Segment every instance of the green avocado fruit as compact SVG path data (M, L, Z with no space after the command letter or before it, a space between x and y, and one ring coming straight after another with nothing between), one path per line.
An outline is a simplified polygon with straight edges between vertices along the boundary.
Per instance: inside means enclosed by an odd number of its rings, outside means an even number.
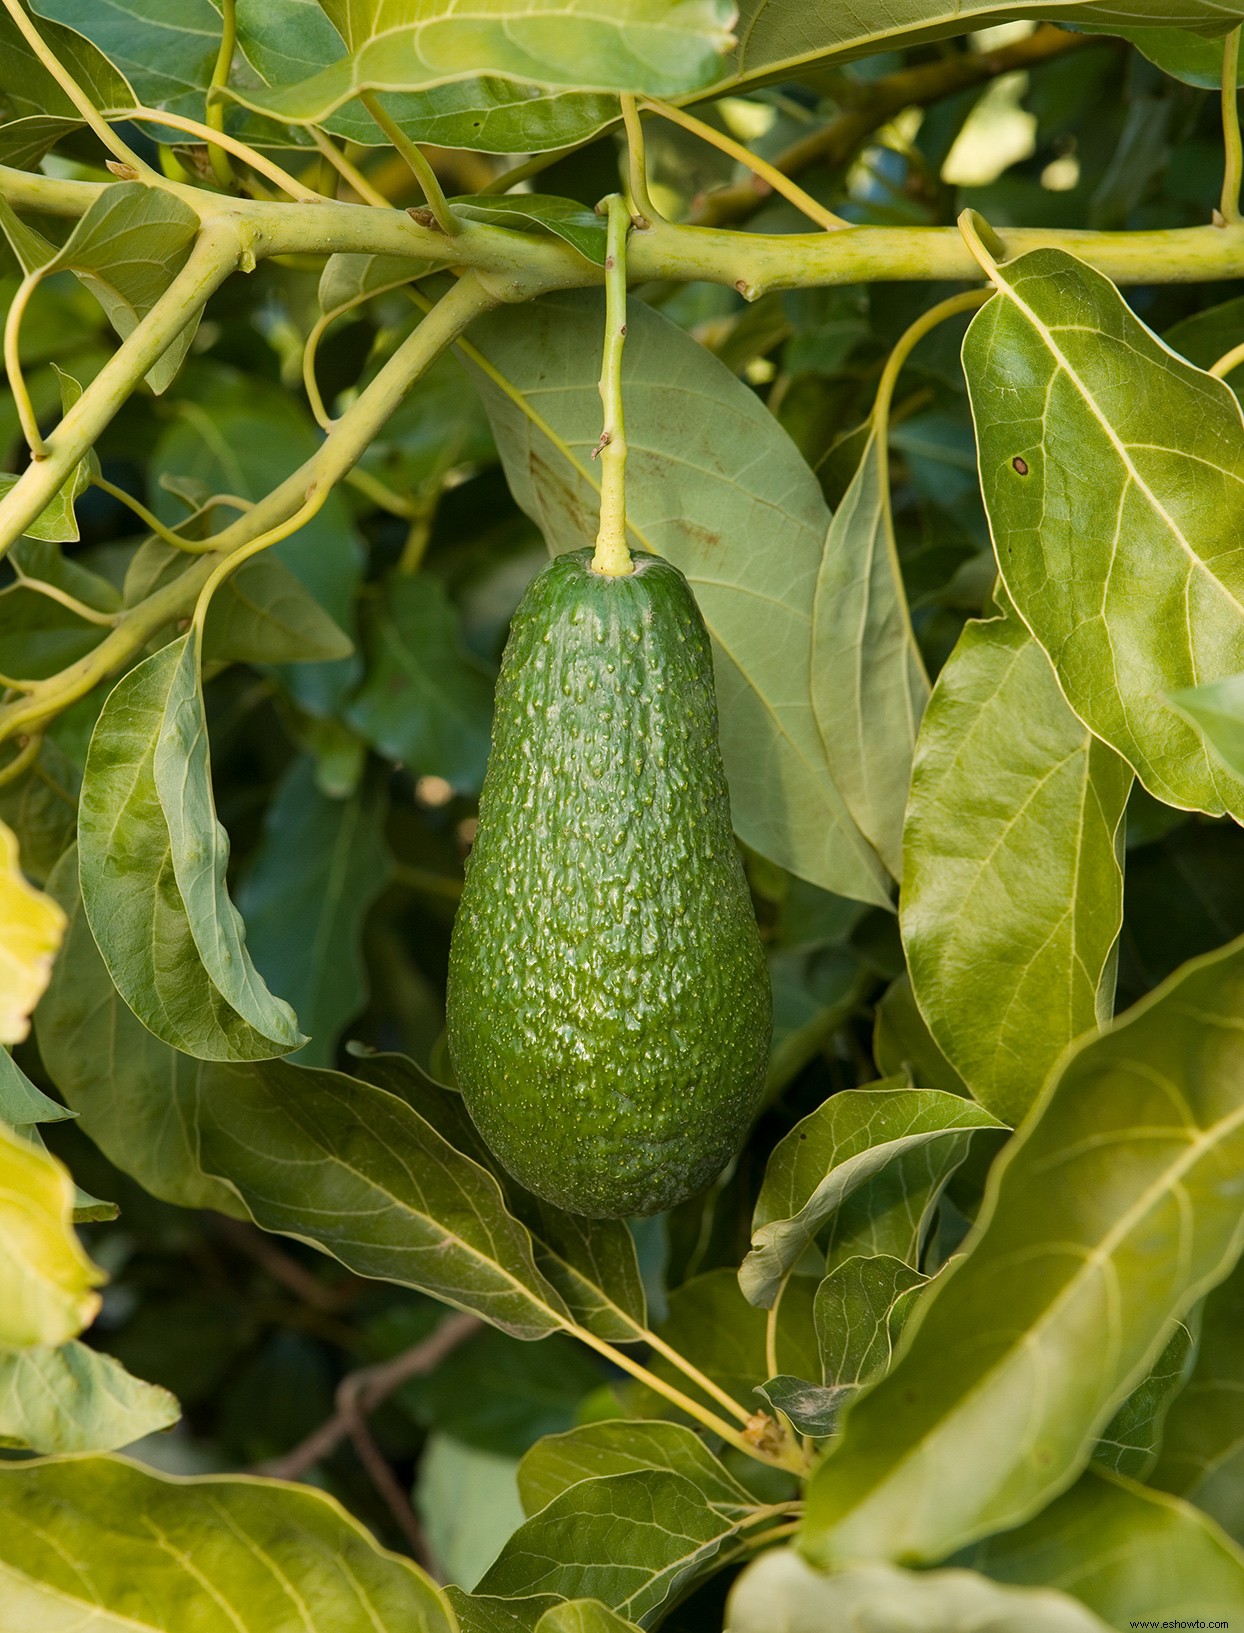
M470 1115L501 1164L529 1191L575 1214L606 1218L657 1213L702 1190L738 1150L761 1101L771 1032L771 995L765 959L733 832L719 741L710 643L690 586L674 565L637 553L631 574L612 578L592 571L590 549L557 556L528 586L512 622L497 688L491 752L450 951L447 1016L450 1056Z

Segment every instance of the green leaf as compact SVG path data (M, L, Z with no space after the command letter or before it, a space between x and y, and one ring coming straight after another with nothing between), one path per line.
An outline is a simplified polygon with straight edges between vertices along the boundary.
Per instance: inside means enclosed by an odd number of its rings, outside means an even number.
M837 1386L865 1384L887 1372L895 1345L912 1302L907 1296L930 1280L901 1259L885 1255L852 1258L836 1266L818 1286L814 1310L825 1383Z
M109 695L92 737L83 780L79 826L80 872L87 916L116 986L141 1021L163 1041L200 1059L259 1060L304 1044L291 1008L269 994L245 950L243 925L226 892L228 837L216 819L194 632L166 646L125 675Z
M494 677L463 646L458 616L439 581L427 575L396 575L387 580L364 616L367 678L346 712L350 724L381 754L408 767L414 775L438 775L465 792L479 789L487 760Z
M584 0L567 0L554 17L532 0L484 0L475 7L468 29L449 0L423 7L415 18L400 0L352 0L330 12L346 43L347 54L304 81L261 93L232 91L247 106L294 124L316 124L363 91L410 93L458 81L498 80L522 87L666 96L697 88L710 80L731 40L727 29L734 9L723 0L621 0L608 14Z
M1223 41L1204 37L1184 28L1109 29L1129 40L1143 55L1166 73L1186 84L1216 91L1221 87L1223 73Z
M288 995L312 1041L297 1056L304 1065L333 1065L339 1034L366 1004L368 985L361 944L364 918L389 879L391 862L384 835L388 801L378 780L367 777L346 800L328 798L317 788L315 763L306 756L295 759L283 778L265 817L264 835L240 886L238 900L247 928L247 945L253 962L271 984Z
M75 502L90 484L92 474L98 471L98 460L93 450L76 463L47 506L26 529L26 538L55 543L77 541L80 535L74 507ZM83 626L76 614L53 603L54 612L43 611L43 619L71 625L84 642L97 643L100 637L96 629ZM82 387L76 379L53 363L59 389L62 412L67 412L82 396ZM11 473L0 473L0 499L16 484L19 478ZM64 569L92 580L96 576L67 563ZM18 584L5 593L29 596ZM92 597L81 597L91 604Z
M917 1266L944 1188L968 1154L971 1135L964 1133L916 1146L902 1153L845 1198L831 1217L825 1234L827 1272L854 1257L890 1256Z
M892 1161L914 1148L964 1130L1002 1127L986 1109L943 1091L911 1089L891 1084L845 1091L832 1096L785 1136L771 1154L753 1216L752 1246L739 1271L739 1284L750 1303L763 1307L771 1306L783 1283L827 1219L844 1200Z
M556 1595L544 1594L518 1597L486 1596L468 1593L452 1584L446 1591L446 1596L457 1614L462 1633L532 1633L542 1615L559 1604Z
M736 31L741 43L730 63L731 73L712 88L714 94L741 93L751 86L801 78L831 62L839 63L1021 18L1049 17L1057 21L1114 29L1118 25L1169 25L1197 28L1210 35L1222 34L1241 13L1231 0L1224 6L1216 0L1069 0L1047 0L1047 4L1018 5L1012 0L901 0L897 5L874 0L817 14L812 27L804 0L742 0Z
M0 817L16 835L23 871L38 884L44 882L75 833L80 776L76 767L54 742L45 739L38 759L26 775L0 786ZM0 672L9 673L5 659L0 657ZM0 652L5 645L0 633ZM4 592L0 592L1 606Z
M369 297L408 284L432 263L415 262L406 257L374 254L336 253L327 258L318 286L318 297L321 315L340 314Z
M203 661L280 664L333 661L351 657L354 643L286 565L267 553L241 566L216 593L204 624Z
M597 1599L576 1599L566 1601L547 1610L537 1623L535 1633L639 1633L637 1625L619 1616Z
M415 1565L378 1547L368 1532L330 1497L306 1487L238 1476L174 1479L113 1457L0 1466L0 1566L5 1576L5 1609L14 1624L29 1628L69 1625L143 1629L145 1633L186 1633L191 1628L228 1628L231 1633L457 1633L447 1599Z
M16 1063L9 1051L0 1048L0 1121L15 1127L65 1119L75 1116L71 1110L53 1100L36 1087Z
M209 84L220 45L221 17L209 0L113 0L102 6L95 0L31 0L31 9L40 17L52 19L87 37L126 76L139 100L149 107L203 120L205 112L203 89Z
M1222 679L1171 693L1170 700L1194 725L1217 757L1233 776L1244 779L1244 675L1232 675Z
M1016 618L969 623L937 682L919 738L904 840L907 861L899 917L914 994L933 1037L976 1098L1005 1120L1017 1123L1035 1100L1051 1067L1074 1037L1107 1022L1113 1009L1116 944L1123 913L1123 816L1133 777L1121 758L1091 734L1067 707L1045 654Z
M0 200L0 228L23 273L27 275L43 267L57 255L57 246L20 219L6 200Z
M1232 1620L1244 1606L1244 1554L1205 1516L1184 1502L1111 1475L1091 1471L1026 1525L978 1545L971 1553L971 1563L1001 1581L1035 1586L1055 1581L1116 1629L1137 1625L1139 1617L1161 1624L1165 1620Z
M679 1475L697 1487L707 1503L728 1518L737 1518L756 1507L755 1500L734 1478L692 1429L663 1420L610 1419L539 1440L524 1456L518 1468L518 1483L524 1511L531 1517L582 1481L652 1469Z
M1192 1331L1180 1321L1151 1371L1123 1401L1099 1439L1093 1453L1094 1462L1109 1471L1137 1480L1146 1480L1157 1460L1163 1437L1163 1426L1168 1409L1181 1392L1194 1358L1195 1346Z
M686 1477L666 1471L648 1470L585 1480L560 1495L517 1530L479 1584L480 1594L514 1596L554 1593L566 1597L595 1597L626 1617L641 1621L700 1574L737 1530Z
M64 1344L92 1320L100 1305L99 1296L92 1290L105 1278L87 1257L72 1229L74 1186L65 1168L47 1153L0 1125L0 1346L17 1347Z
M115 1450L174 1423L181 1416L179 1404L167 1390L132 1377L118 1361L75 1340L54 1348L0 1349L0 1444L46 1453L69 1454Z
M92 203L58 253L40 269L43 277L63 269L71 270L100 303L117 333L125 339L153 306L184 265L199 229L199 216L168 190L136 182L117 182L105 189ZM145 377L154 392L162 393L174 379L197 329L197 311Z
M41 1057L55 1085L81 1120L82 1128L112 1162L158 1198L185 1207L210 1209L243 1218L246 1211L230 1187L205 1175L200 1168L195 1117L200 1085L216 1068L165 1045L138 1020L116 990L101 957L82 907L76 849L68 850L48 879L48 889L69 915L65 939L46 994L36 1013L35 1026Z
M81 123L80 110L52 74L34 54L9 15L0 13L0 86L5 112L15 117L52 115L66 118L75 125ZM58 61L101 112L134 105L133 91L118 72L95 47L73 30L53 23L40 29L44 40Z
M273 1061L238 1069L220 1068L200 1092L198 1118L202 1168L235 1188L257 1225L313 1242L362 1275L397 1281L476 1313L516 1337L536 1340L570 1324L564 1303L535 1266L529 1233L506 1209L499 1187L489 1173L453 1148L404 1102L385 1092L336 1073Z
M967 1094L966 1085L945 1056L930 1032L916 1004L906 969L887 989L876 1007L872 1052L878 1068L885 1077L904 1075L912 1082L961 1094Z
M1244 670L1244 568L1237 564L1231 539L1244 523L1244 425L1231 388L1178 359L1133 315L1109 280L1061 250L1036 250L999 269L1000 290L971 322L962 354L977 431L982 487L1003 579L1015 607L1052 659L1062 691L1085 725L1127 759L1151 794L1178 807L1244 815L1244 784L1220 765L1197 731L1170 701L1170 695Z
M813 705L830 771L854 820L896 879L901 878L903 820L916 735L930 688L908 616L894 534L884 427L873 426L855 474L832 519L814 593L811 664Z
M1024 1521L1077 1474L1119 1402L1150 1370L1179 1316L1232 1267L1244 1237L1234 1178L1244 1161L1244 1039L1237 1021L1244 994L1244 944L1238 943L1186 966L1107 1031L1075 1049L993 1171L986 1203L965 1255L925 1294L890 1373L850 1408L839 1443L811 1481L804 1548L820 1563L884 1556L910 1562L933 1561L979 1536ZM998 1436L999 1413L1015 1428ZM922 1504L920 1492L936 1492L936 1503Z
M849 1387L815 1385L805 1379L783 1374L776 1376L757 1388L756 1392L777 1412L784 1414L797 1434L819 1439L830 1437L836 1430L843 1405L852 1392Z
M826 1577L817 1573L792 1550L773 1550L762 1555L744 1571L733 1588L727 1609L729 1633L771 1633L779 1625L785 1633L826 1633L830 1628L866 1627L869 1633L961 1633L970 1626L974 1633L1107 1633L1107 1625L1066 1595L1051 1591L1027 1592L1000 1586L964 1569L911 1573L876 1564Z
M528 88L493 75L426 87L415 94L387 94L384 104L413 140L489 152L527 152L544 151L584 140L617 120L619 111L616 96L569 91L549 92L533 98ZM345 57L343 38L319 9L300 0L239 0L237 11L239 45L247 61L266 83L277 88L306 80ZM356 101L343 106L322 123L326 131L369 145L384 145L388 140Z
M747 844L798 875L837 893L888 905L886 871L856 828L827 770L810 697L811 605L829 516L815 478L774 418L750 390L689 335L638 301L631 300L624 368L628 421L628 521L633 544L673 561L689 578L712 638L722 745L736 830ZM582 547L595 537L599 501L598 478L591 457L600 415L597 381L601 307L595 292L547 297L517 312L497 312L473 327L472 344L517 393L517 401L490 376L477 374L513 495L542 530L553 553Z
M533 193L513 195L494 195L483 200L475 195L451 200L454 213L461 218L522 231L547 232L559 237L592 263L604 267L606 259L606 227L604 219L593 210L564 198Z
M1190 1377L1171 1403L1163 1426L1160 1455L1148 1479L1150 1484L1188 1499L1215 1519L1239 1543L1244 1543L1244 1357L1239 1336L1244 1327L1244 1266L1242 1262L1224 1282L1210 1292L1203 1307L1198 1345Z

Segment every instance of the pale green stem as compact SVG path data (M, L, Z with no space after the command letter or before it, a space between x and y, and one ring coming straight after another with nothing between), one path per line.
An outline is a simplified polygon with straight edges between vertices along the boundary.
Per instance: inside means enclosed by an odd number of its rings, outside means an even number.
M224 132L225 107L221 94L228 83L236 42L236 0L221 0L222 35L206 98L206 120L209 127L216 132ZM213 172L219 185L227 190L233 186L235 180L226 151L218 141L211 141L209 151Z
M1226 37L1224 43L1221 93L1224 154L1224 171L1220 209L1221 216L1227 223L1239 223L1241 219L1240 202L1242 173L1244 169L1244 150L1242 146L1238 102L1238 80L1241 34L1241 27L1237 26Z
M698 281L731 285L754 297L769 290L874 282L978 280L982 273L958 228L851 227L835 232L773 235L655 222L649 230L635 235L627 253L632 280ZM451 243L440 231L419 227L404 211L325 201L307 205L236 198L158 180L158 184L193 208L206 222L230 222L258 257L344 253L397 255L496 274L498 299L519 300L554 289L582 287L600 283L600 272L560 240L472 222ZM1007 227L1006 246L1013 257L1041 248L1058 248L1083 259L1117 284L1194 283L1239 277L1244 269L1243 224L1129 232ZM14 208L78 218L110 184L48 177L0 166L0 192Z
M231 221L217 220L205 227L183 268L46 439L44 459L32 462L0 503L0 557L47 506L146 372L160 358L197 310L239 262L240 247L238 229Z
M365 203L375 207L387 209L392 207L390 202L349 159L324 132L312 126L311 134L317 148L327 161Z
M627 543L625 490L626 446L622 386L622 360L626 329L626 242L630 224L629 208L621 194L613 194L607 201L607 249L605 267L606 323L599 391L604 411L604 426L593 457L599 456L601 469L599 526L591 568L604 576L625 576L634 569Z
M215 151L222 149L246 162L251 168L271 181L297 201L306 204L330 202L292 176L280 166L234 136L191 118L141 106L117 110L117 117L139 122L163 125L197 136Z
M571 1329L575 1337L630 1374L707 1428L721 1439L755 1460L802 1473L802 1460L796 1465L790 1453L770 1454L762 1450L731 1425L619 1349L577 1325Z
M35 734L22 746L17 755L0 769L0 788L14 781L33 765L41 751L43 739L42 734Z
M643 1329L642 1336L644 1342L678 1369L691 1381L745 1425L749 1422L752 1415L711 1379L697 1368L680 1353L649 1329Z
M418 508L414 501L398 493L371 472L361 467L355 467L345 478L347 483L373 502L377 507L398 518L409 521L416 515Z
M1231 349L1214 363L1207 372L1219 378L1224 378L1244 361L1244 341Z
M151 169L110 127L85 92L46 44L19 0L0 0L15 25L38 60L79 112L87 125L110 152L136 175L153 176Z
M84 621L102 627L116 627L120 614L105 613L84 603L59 587L42 580L28 576L18 568L14 567L17 586L55 601Z
M432 166L417 145L405 133L400 126L387 112L373 93L364 92L360 98L369 113L411 170L424 195L428 207L441 231L454 238L461 230L461 224L453 215Z
M652 99L645 99L644 106L699 137L736 160L770 188L791 203L810 219L829 230L848 228L850 224L841 217L828 210L783 172L728 136L670 104Z
M417 378L472 319L496 304L496 298L469 273L454 286L384 365L318 449L295 473L213 539L214 552L191 563L180 576L129 611L91 653L50 679L33 684L28 695L0 707L0 742L27 732L56 715L134 657L157 632L190 613L204 584L220 562L221 553L231 554L294 515L310 492L334 487L361 456Z
M767 1311L765 1346L766 1350L765 1363L768 1377L773 1378L779 1374L779 1365L777 1351L777 1337L779 1309L789 1281L789 1275L782 1279L772 1304Z
M635 224L647 226L660 218L651 198L648 182L645 141L639 109L634 96L622 95L620 100L627 140L627 171L631 201L635 210L644 220Z
M8 385L13 397L22 431L33 458L38 461L47 457L47 450L26 385L20 359L20 330L26 307L41 278L41 272L37 269L24 276L15 292L5 320L3 350Z
M90 478L92 484L124 505L139 519L150 532L171 546L187 553L200 554L215 548L210 540L198 541L183 538L164 524L140 501L97 473Z
M327 484L312 488L303 504L289 517L233 551L216 565L199 592L192 620L198 651L201 655L203 629L212 598L219 586L246 561L295 533L318 513L331 495L332 487ZM214 542L217 553L220 548L219 537Z

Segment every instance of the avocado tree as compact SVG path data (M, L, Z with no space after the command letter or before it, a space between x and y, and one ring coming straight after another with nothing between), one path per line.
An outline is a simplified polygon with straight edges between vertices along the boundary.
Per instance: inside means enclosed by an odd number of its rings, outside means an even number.
M5 382L0 399L0 1470L0 1633L92 1627L187 1633L678 1633L1244 1626L1244 923L1244 373L1240 0L742 0L476 0L0 0L0 206ZM561 672L567 727L545 644L571 571L670 621L641 650ZM497 667L519 596L553 555L562 565L524 603L498 694L495 764L569 776L594 815L536 829L525 784L486 796L472 927L449 943L485 779ZM554 1047L593 1061L573 1102L503 1077ZM642 831L643 864L604 884L607 858ZM674 1022L647 1003L661 983L690 997ZM666 891L678 933L643 905Z

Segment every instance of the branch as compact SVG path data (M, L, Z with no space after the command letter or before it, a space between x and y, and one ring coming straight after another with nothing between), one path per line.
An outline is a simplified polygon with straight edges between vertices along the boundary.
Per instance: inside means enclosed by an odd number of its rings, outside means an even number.
M162 628L189 615L208 577L232 554L288 520L306 503L308 493L334 485L353 466L416 380L445 347L458 337L475 316L497 304L498 298L476 277L467 274L451 289L403 343L337 423L320 448L281 485L212 538L210 550L195 559L180 576L122 615L117 625L93 651L50 679L32 683L26 695L0 706L0 741L31 731L58 714L109 675L127 665Z
M348 1373L337 1388L337 1411L309 1436L284 1455L257 1466L256 1473L287 1480L297 1480L336 1449L347 1436L360 1416L371 1412L409 1379L431 1373L455 1350L484 1325L475 1315L457 1314L447 1318L433 1334L391 1359Z
M154 306L138 324L44 442L44 457L33 460L0 504L0 557L45 509L148 370L160 358L208 298L238 264L243 244L236 225L227 221L214 221L204 228L183 267Z

